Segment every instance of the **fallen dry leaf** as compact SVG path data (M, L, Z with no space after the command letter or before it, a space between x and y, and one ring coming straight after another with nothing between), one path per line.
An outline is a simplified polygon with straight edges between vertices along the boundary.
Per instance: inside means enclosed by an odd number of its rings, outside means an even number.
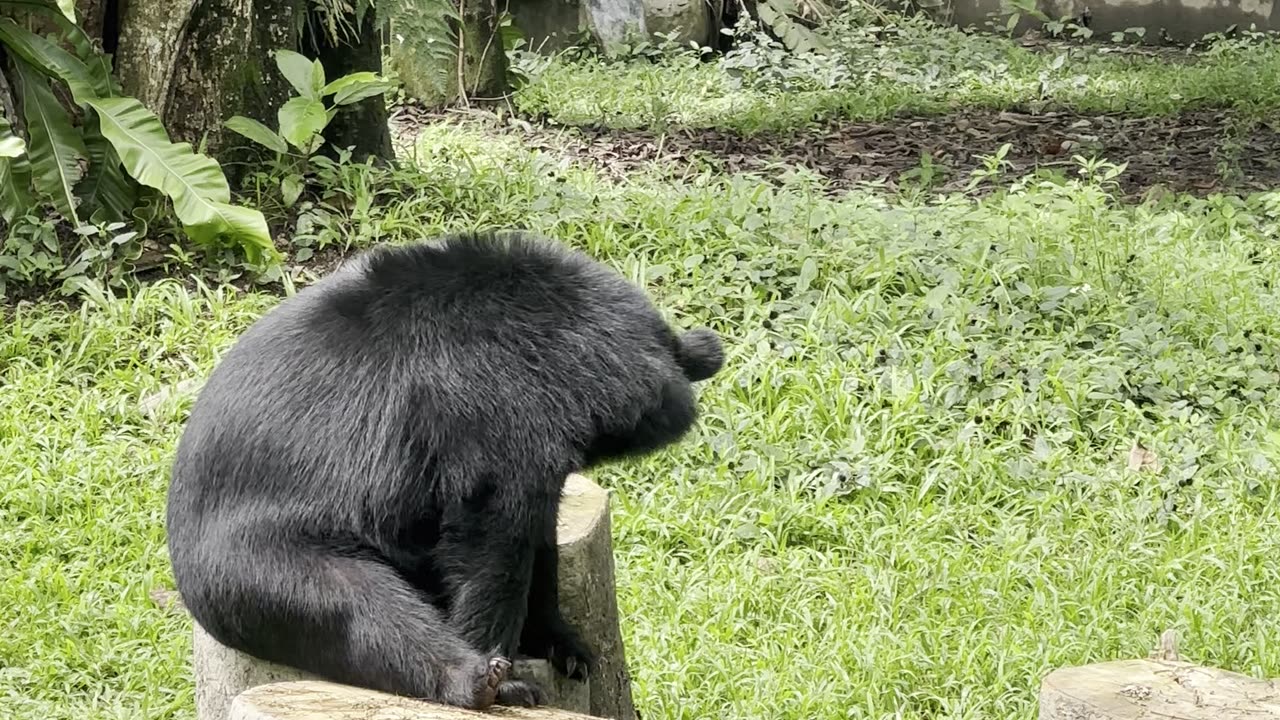
M1153 452L1142 447L1135 441L1131 447L1128 456L1128 470L1136 472L1146 469L1156 473L1160 472L1161 466L1159 459Z
M1280 130L1261 122L1233 140L1251 151L1233 156L1232 181L1220 177L1219 162L1229 110L1199 110L1168 117L1144 117L1059 111L1037 114L970 109L934 116L905 115L876 122L834 121L792 134L767 132L746 136L728 130L687 128L662 137L648 130L611 130L606 128L531 126L532 130L517 129L475 111L465 114L400 108L393 124L397 137L411 136L422 126L435 123L465 124L495 134L516 134L527 147L597 168L616 180L642 169L666 171L676 176L710 158L725 172L755 172L774 179L789 165L805 167L829 179L832 194L840 194L861 183L898 179L902 173L919 168L922 151L945 159L939 192L963 192L972 171L1004 142L1012 144L1007 157L1011 175L1021 175L1041 167L1058 165L1070 154L1094 155L1129 164L1118 180L1123 194L1136 199L1153 186L1200 195L1223 190L1266 190L1280 185Z
M183 608L182 599L177 591L163 588L153 588L149 593L150 597L160 609L173 609L178 610Z

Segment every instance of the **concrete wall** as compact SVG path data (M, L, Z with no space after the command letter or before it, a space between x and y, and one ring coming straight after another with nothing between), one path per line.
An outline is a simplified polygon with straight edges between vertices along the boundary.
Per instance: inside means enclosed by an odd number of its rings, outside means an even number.
M1041 0L1037 7L1051 18L1079 18L1087 6L1091 16L1089 27L1095 34L1105 37L1112 33L1136 27L1146 28L1145 40L1155 42L1161 38L1161 29L1170 38L1180 42L1195 41L1210 33L1223 32L1233 25L1247 31L1252 23L1259 31L1280 30L1280 0L1088 0ZM1002 7L1001 0L949 0L948 4L934 12L935 17L958 25L982 27L993 14L1008 18L1008 9ZM1040 25L1037 21L1024 18L1017 28L1019 32Z

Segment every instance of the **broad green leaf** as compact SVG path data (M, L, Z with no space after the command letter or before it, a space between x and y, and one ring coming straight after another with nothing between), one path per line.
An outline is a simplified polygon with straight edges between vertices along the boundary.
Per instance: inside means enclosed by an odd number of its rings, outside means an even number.
M75 0L57 0L57 6L61 13L71 22L76 22L75 5Z
M26 145L24 140L13 133L12 128L7 118L0 114L0 158L19 158L26 154Z
M276 133L258 121L242 116L234 116L224 123L227 128L245 137L278 153L284 154L288 152L288 147L285 141Z
M303 181L301 176L294 174L290 174L283 178L281 184L282 199L286 207L292 207L304 189Z
M318 100L302 97L295 97L286 102L278 111L280 134L293 145L306 152L313 141L313 137L321 132L329 122L324 105Z
M26 147L25 142L21 138L14 135L9 135L5 137L0 137L0 158L15 158L23 156L26 152Z
M89 104L98 112L102 132L115 148L129 173L143 184L161 191L175 200L180 218L203 214L197 209L201 203L193 201L229 202L231 192L219 165L207 156L193 152L189 143L172 143L158 118L135 98L95 98Z
M55 22L61 27L63 39L71 45L78 59L87 66L93 85L100 97L118 97L124 94L119 81L114 75L110 56L100 51L93 40L81 26L60 16L54 16Z
M184 224L184 230L189 237L200 245L212 246L221 241L230 241L244 250L249 261L255 263L261 263L266 257L278 255L270 236L270 232L263 215L252 208L224 203L214 203L219 220L205 223Z
M194 238L208 240L219 237L230 237L252 255L260 257L263 251L274 247L263 216L257 210L230 205L230 189L219 165L206 155L194 153L189 143L172 143L157 116L133 98L96 98L88 102L98 113L103 135L112 143L126 170L140 183L159 190L172 200L175 212L188 234Z
M57 100L49 86L48 79L20 58L14 61L20 83L29 136L29 155L33 173L33 183L39 192L49 196L57 210L76 227L80 224L76 211L77 199L72 190L83 175L83 164L88 156L82 139L71 123L68 113Z
M90 220L95 221L115 221L124 219L136 201L136 187L127 177L115 149L101 131L100 120L96 114L92 114L86 124L85 143L89 158L89 167L85 177L76 190L82 201L82 207L90 208Z
M8 120L0 113L0 148L17 149L17 153L0 152L0 219L10 223L14 217L29 210L34 203L30 193L30 176L28 160L25 156L26 150L24 140L13 133Z
M311 80L311 92L310 96L319 99L321 96L321 90L326 84L325 71L321 62L317 59L312 61Z
M119 97L124 95L123 89L113 71L110 56L98 51L94 46L88 35L77 25L65 24L64 37L74 48L76 57L87 67L92 84L99 97Z
M76 55L88 68L95 88L100 96L119 96L123 94L120 84L113 75L109 57L95 48L94 42L82 27L67 18L53 1L47 0L0 0L0 6L19 7L43 13L62 29L64 38L73 46Z
M323 146L325 139L322 135L317 134L312 136L307 145L302 148L307 155L311 155L315 153Z
M769 2L764 2L757 5L757 12L761 21L772 28L778 21L780 15Z
M358 84L380 82L384 80L375 73L370 71L360 71L346 75L331 82L324 86L320 92L320 96L328 96L346 87Z
M7 49L47 75L58 77L66 83L77 103L83 105L86 99L102 94L95 84L89 69L82 61L50 41L23 28L8 18L2 18L0 22L0 40Z
M12 222L15 217L28 211L35 204L30 193L30 179L29 174L22 173L16 165L17 158L0 158L0 218L7 222Z
M299 53L289 50L276 50L275 57L277 66L290 85L304 98L318 99L313 83L314 67L312 61Z
M320 90L320 96L335 94L335 103L341 105L350 104L374 95L381 94L394 87L394 84L373 72L363 71L349 74L330 83Z
M807 258L802 265L795 291L797 295L807 291L818 274L818 266L816 262L813 258Z
M381 82L358 85L342 89L335 94L334 102L338 105L349 105L371 97L383 94L394 87L390 82Z

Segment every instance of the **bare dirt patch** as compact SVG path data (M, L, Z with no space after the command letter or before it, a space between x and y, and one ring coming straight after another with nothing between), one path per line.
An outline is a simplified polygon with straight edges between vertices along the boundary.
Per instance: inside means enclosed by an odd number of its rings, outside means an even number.
M590 164L617 180L644 168L678 175L691 169L711 167L723 172L750 172L776 178L790 167L803 167L824 177L835 194L868 183L878 183L891 190L922 182L922 157L929 157L930 189L943 192L963 191L973 170L1005 143L1009 143L1007 176L1019 177L1041 169L1075 175L1076 155L1128 164L1119 180L1123 194L1133 197L1155 189L1204 195L1220 192L1250 192L1280 187L1280 117L1265 121L1246 121L1228 112L1200 111L1158 118L1054 112L1038 114L969 110L938 116L909 116L878 123L841 122L794 134L745 136L720 130L678 130L663 137L648 131L590 128L556 128L515 121L500 122L487 113L429 113L403 109L394 120L401 133L427 122L478 123L495 132L518 133L525 144Z

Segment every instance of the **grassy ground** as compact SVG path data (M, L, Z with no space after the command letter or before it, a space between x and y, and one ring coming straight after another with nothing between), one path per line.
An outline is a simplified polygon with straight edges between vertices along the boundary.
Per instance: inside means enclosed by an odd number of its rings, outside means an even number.
M954 197L915 205L862 194L831 200L799 177L776 189L746 177L697 176L678 186L637 177L619 186L508 144L452 131L429 132L420 145L422 172L402 176L398 199L380 208L355 200L349 240L399 239L451 227L519 223L591 251L646 285L680 323L710 322L730 341L728 369L704 389L705 418L689 442L651 459L602 471L596 477L617 492L620 596L640 707L653 718L1033 717L1037 679L1053 666L1145 654L1161 628L1178 627L1190 658L1260 675L1280 675L1280 549L1275 474L1280 457L1280 393L1274 359L1280 341L1271 240L1280 210L1278 198L1192 200L1142 207L1116 205L1102 183L1024 188L976 201ZM143 396L206 372L239 331L276 300L268 295L189 290L167 281L130 298L70 311L39 304L18 309L0 338L0 605L9 609L0 642L0 703L17 719L186 718L192 715L187 626L151 603L147 593L170 585L161 527L167 464L189 400L175 400L150 419L138 407Z
M801 130L811 122L835 119L878 120L903 112L938 113L962 107L995 109L1057 107L1086 112L1124 112L1152 116L1206 108L1230 108L1252 116L1280 110L1280 93L1274 84L1254 81L1280 72L1280 45L1273 39L1214 39L1192 52L1154 51L1066 44L1026 47L1008 38L969 34L916 19L895 18L890 23L850 14L825 29L836 52L824 58L793 57L758 45L738 52L729 62L703 62L692 52L653 61L635 58L618 60L565 58L524 62L531 79L516 98L519 109L561 124L597 124L619 128L664 126L713 127L748 132Z
M678 183L639 172L621 183L477 130L428 128L416 147L417 168L390 177L350 168L325 201L303 209L293 241L303 256L464 228L518 225L553 235L602 258L648 288L679 324L712 324L729 342L728 366L703 392L704 420L686 443L646 460L604 469L595 478L616 491L619 590L639 706L648 718L1031 718L1042 673L1056 666L1145 654L1162 628L1177 627L1189 658L1261 676L1280 676L1280 513L1275 480L1280 457L1280 330L1274 238L1280 229L1280 194L1116 203L1104 164L1077 183L1016 184L982 198L825 193L807 173L760 179L692 172ZM208 372L237 334L277 300L274 296L164 281L135 295L72 309L43 303L6 310L0 354L0 715L17 720L183 719L193 717L188 625L152 602L150 592L171 587L162 522L168 463L191 398L180 396L147 415L142 398ZM851 90L725 90L725 68L691 63L553 64L522 94L523 107L564 119L683 120L786 127L818 106L874 114L902 102L994 103L1021 96L1039 57L994 40L963 47L1012 58L1010 81L990 91L952 81L859 94ZM1138 113L1176 111L1179 101L1266 107L1275 100L1239 74L1260 77L1280 56L1262 44L1179 69L1139 60L1088 59L1085 102L1127 104ZM907 47L887 43L882 67L908 67ZM693 86L710 101L660 105ZM923 59L947 56L953 35Z

